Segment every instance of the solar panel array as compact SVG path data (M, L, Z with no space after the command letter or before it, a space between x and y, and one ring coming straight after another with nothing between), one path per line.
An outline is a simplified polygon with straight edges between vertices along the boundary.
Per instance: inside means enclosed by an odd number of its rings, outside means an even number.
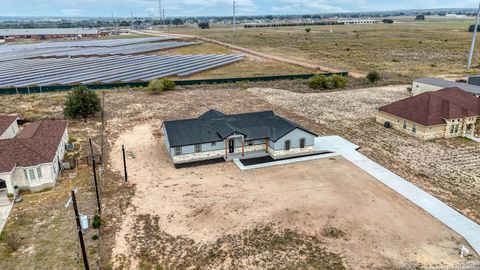
M83 56L106 55L123 55L144 53L191 45L200 44L197 42L179 42L175 41L161 42L152 42L144 43L128 42L131 44L126 44L121 42L113 43L108 40L106 41L95 41L94 46L57 46L62 43L47 43L50 44L55 44L55 46L23 46L22 49L18 48L12 50L8 48L10 46L0 46L0 61L6 61L22 59L49 57L76 57ZM101 42L107 42L105 46L98 46L104 44Z
M0 66L0 88L16 87L57 85L104 83L145 81L172 76L188 76L195 73L236 62L245 58L244 54L222 55L132 55L122 56L118 55L105 57L46 59L24 59L4 62Z

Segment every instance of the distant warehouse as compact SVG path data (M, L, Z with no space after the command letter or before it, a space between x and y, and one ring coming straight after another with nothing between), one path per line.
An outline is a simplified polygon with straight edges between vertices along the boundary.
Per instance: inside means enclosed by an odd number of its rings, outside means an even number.
M34 29L0 29L0 40L30 39L40 40L60 38L97 37L101 34L97 29L71 28L36 28Z

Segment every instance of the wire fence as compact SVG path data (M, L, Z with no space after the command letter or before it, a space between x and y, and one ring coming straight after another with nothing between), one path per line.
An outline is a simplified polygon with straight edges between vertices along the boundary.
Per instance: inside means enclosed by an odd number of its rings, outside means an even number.
M241 77L237 77L213 79L183 80L174 80L175 84L179 86L187 86L207 84L223 84L243 82L252 82L273 81L284 80L309 79L317 75L323 75L327 77L335 75L348 76L348 72L330 72L328 73L296 74L285 75L267 76ZM69 91L76 87L81 85L55 85L43 86L33 85L35 86L21 87L0 88L0 95L25 94L34 94L51 92ZM134 88L147 86L149 82L125 82L121 83L97 84L81 84L89 89L96 90L109 89L129 87Z

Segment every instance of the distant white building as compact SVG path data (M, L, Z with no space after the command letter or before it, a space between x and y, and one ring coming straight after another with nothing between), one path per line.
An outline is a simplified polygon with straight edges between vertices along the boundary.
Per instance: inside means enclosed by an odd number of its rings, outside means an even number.
M100 34L97 29L75 28L34 28L30 29L27 28L23 29L0 29L0 40L11 39L34 39L38 40L58 38L81 37L98 37Z
M377 20L369 19L352 19L350 20L341 20L337 21L340 23L346 24L374 24L379 22Z
M20 132L17 123L17 118L13 118L8 116L0 116L0 133L6 134L0 141L0 187L4 186L10 194L14 194L14 187L17 186L22 190L26 190L32 192L40 191L46 188L53 187L57 181L60 170L60 162L63 160L65 152L65 146L68 142L67 121L62 121L44 120L28 124Z

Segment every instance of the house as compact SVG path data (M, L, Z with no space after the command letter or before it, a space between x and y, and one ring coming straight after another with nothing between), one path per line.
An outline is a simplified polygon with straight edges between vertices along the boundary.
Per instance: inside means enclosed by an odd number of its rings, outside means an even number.
M0 115L0 140L8 139L13 138L18 134L19 129L17 119L18 121L18 117L14 116L12 116Z
M440 138L448 138L460 136L469 136L478 135L478 128L480 128L479 118L480 114L480 98L466 92L458 88L447 88L437 91L424 93L381 107L376 117L376 121L387 127L389 126L415 136L424 140Z
M9 194L14 193L14 187L17 186L22 190L26 190L32 192L36 192L55 185L60 171L60 162L63 158L65 153L65 146L68 142L67 121L43 120L26 125L19 133L15 137L0 140L0 182L5 184Z
M412 95L418 95L427 92L435 91L440 90L446 88L451 88L455 87L461 89L466 92L479 96L480 94L480 86L452 81L436 78L419 78L421 79L414 80L412 84Z
M316 134L291 121L276 115L271 111L258 112L228 115L216 110L209 110L197 118L171 121L165 121L163 125L164 139L169 154L175 164L185 163L204 160L222 158L229 160L237 158L241 159L257 155L270 156L274 159L278 159L293 156L315 153L314 143Z

